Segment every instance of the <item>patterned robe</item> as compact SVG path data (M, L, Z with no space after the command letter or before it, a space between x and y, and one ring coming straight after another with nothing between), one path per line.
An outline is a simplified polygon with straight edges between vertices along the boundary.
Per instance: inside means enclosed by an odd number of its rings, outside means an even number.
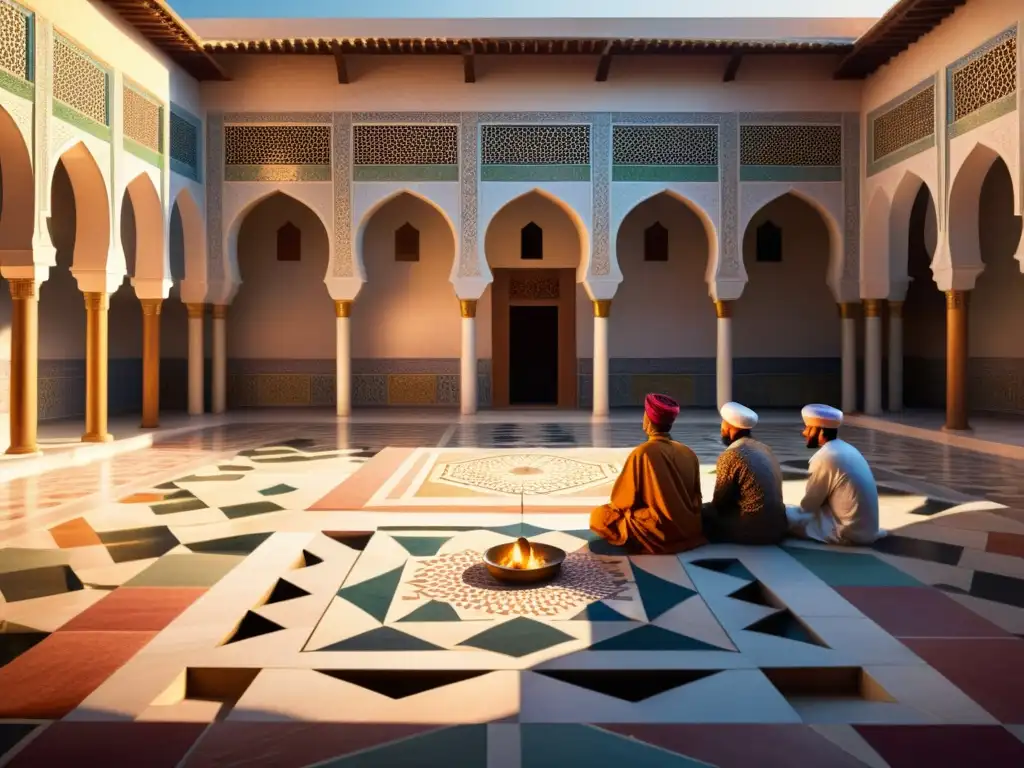
M768 446L748 436L736 441L719 456L716 469L716 486L712 502L704 508L704 529L711 540L753 545L778 543L786 536L788 528L786 510L782 494L782 473L778 462Z
M630 454L612 490L610 503L597 508L591 513L590 528L614 545L630 547L651 554L675 553L685 551L707 543L702 533L701 516L701 494L698 458L690 448L673 440L667 435L654 435Z

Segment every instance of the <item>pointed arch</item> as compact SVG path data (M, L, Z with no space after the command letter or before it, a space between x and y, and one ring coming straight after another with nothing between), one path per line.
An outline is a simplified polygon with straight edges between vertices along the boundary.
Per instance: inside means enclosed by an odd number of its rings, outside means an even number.
M819 215L828 233L829 245L827 272L827 282L837 301L840 299L840 279L843 273L844 245L843 229L834 215L822 201L813 195L795 186L790 186L779 190L752 209L745 217L741 230L741 237L745 238L750 223L760 211L777 200L790 196L806 204Z
M1013 166L1000 152L979 140L974 144L957 171L950 186L948 213L948 237L951 265L954 269L960 267L979 268L983 266L981 255L979 231L981 192L986 177L994 164L1001 159L1009 170Z
M364 211L360 219L355 232L354 245L354 267L358 277L365 283L367 276L364 255L365 249L364 238L368 226L378 212L388 204L406 195L426 204L438 213L445 221L452 236L454 244L453 263L453 270L457 267L459 243L458 229L445 209L429 197L411 188L402 188L393 191L376 201Z
M126 265L130 265L128 277L151 280L161 280L171 277L165 246L165 225L162 204L158 193L149 174L144 171L130 181L126 188L125 195L130 201L135 224L134 258L130 260L126 251Z
M590 251L589 242L589 233L585 223L577 211L562 199L550 192L539 187L536 187L525 191L505 201L494 213L487 222L484 232L484 244L485 260L490 267L492 254L487 251L488 235L494 222L510 207L534 195L539 197L550 203L566 216L572 224L577 236L579 247L579 252L573 266L577 271L577 280L581 281L589 267ZM519 240L517 236L515 252L519 252Z
M30 152L23 136L12 116L0 106L0 172L3 176L0 203L0 254L10 251L31 251L35 216L35 200L34 177Z
M703 227L708 243L708 251L705 266L705 280L713 280L716 268L718 248L718 233L714 221L704 205L670 187L665 187L655 191L634 203L616 223L612 241L617 244L619 233L623 224L630 215L641 206L660 196L665 196L681 204L697 216Z
M172 278L202 284L207 281L207 266L206 251L207 245L204 216L193 195L187 188L182 188L178 194L172 208L172 218L176 209L181 225L181 246L183 261L181 265L183 274L179 275L173 241L168 260Z
M329 254L327 272L330 272L333 255L333 238L329 235L332 231L331 222L325 220L314 201L308 199L296 190L282 186L277 186L266 190L246 202L237 212L232 219L227 231L227 266L229 273L225 276L228 283L237 285L241 282L238 259L238 237L242 227L250 213L262 203L276 195L280 195L291 199L312 212L320 222L328 236Z
M890 284L905 284L909 279L908 257L910 245L910 229L912 213L916 202L922 191L928 196L928 203L932 211L936 211L936 200L931 188L923 179L913 172L908 170L899 181L893 194L890 207L888 232L889 236L888 248L889 262L888 272Z
M109 197L105 179L94 157L84 142L79 141L64 151L59 158L67 172L71 184L75 206L75 237L72 264L73 271L104 271L108 267L111 233L111 223Z

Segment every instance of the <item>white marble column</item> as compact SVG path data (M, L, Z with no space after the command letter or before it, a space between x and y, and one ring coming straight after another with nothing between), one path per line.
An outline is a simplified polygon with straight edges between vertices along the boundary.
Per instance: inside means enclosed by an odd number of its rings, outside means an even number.
M187 305L188 319L188 415L202 415L204 410L204 327L205 305L200 303L189 303Z
M857 399L857 356L855 303L840 303L842 347L841 352L842 386L841 399L841 409L848 414L856 411Z
M903 408L903 301L889 301L888 374L889 403L889 411L897 413L902 412Z
M608 327L611 305L611 299L593 300L594 314L594 329L592 378L593 390L592 399L593 415L599 417L609 416L609 360Z
M865 390L864 410L867 415L879 417L882 413L882 381L883 337L882 316L883 300L867 299L864 302L865 332L865 347L864 384Z
M351 416L351 338L350 319L352 300L335 300L336 320L336 415L343 417Z
M477 383L477 354L476 323L477 299L460 299L461 331L460 380L460 409L462 415L474 415L477 411L478 398Z
M716 399L719 409L726 403L732 401L733 357L732 347L731 328L732 301L715 301L717 321L716 385Z
M213 305L212 315L212 413L219 414L226 412L226 368L227 364L226 333L226 305Z

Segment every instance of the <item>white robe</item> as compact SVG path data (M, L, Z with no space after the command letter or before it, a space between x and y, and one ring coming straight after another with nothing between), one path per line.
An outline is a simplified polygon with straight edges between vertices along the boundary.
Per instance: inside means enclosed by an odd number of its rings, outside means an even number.
M844 441L837 439L827 443L816 452L809 462L810 476L807 483L805 495L799 508L787 507L791 533L796 536L828 543L867 546L886 534L879 529L879 503L877 485L868 463L855 447Z

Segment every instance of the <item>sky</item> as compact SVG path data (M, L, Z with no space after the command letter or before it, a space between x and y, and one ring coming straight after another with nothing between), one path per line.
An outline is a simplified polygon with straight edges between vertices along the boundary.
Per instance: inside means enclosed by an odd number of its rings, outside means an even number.
M705 0L378 0L371 2L364 0L169 0L171 6L184 18L463 18L737 18L870 18L879 17L894 4L894 0L716 0L712 2Z

